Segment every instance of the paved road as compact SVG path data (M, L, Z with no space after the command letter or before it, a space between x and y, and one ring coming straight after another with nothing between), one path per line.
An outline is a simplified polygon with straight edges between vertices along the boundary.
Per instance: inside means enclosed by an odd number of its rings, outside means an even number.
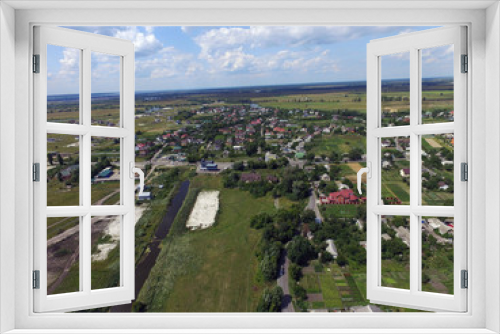
M312 188L311 190L311 194L309 198L308 205L307 203L306 209L313 210L315 213L317 218L320 218L322 222L323 220L323 218L319 209L317 205L317 199L316 194Z
M283 289L284 297L282 301L281 312L294 312L293 304L292 303L292 298L289 289L288 270L290 262L287 256L287 252L288 251L284 250L281 255L279 263L280 269L280 274L277 280L277 284ZM285 267L283 275L281 275L281 266Z

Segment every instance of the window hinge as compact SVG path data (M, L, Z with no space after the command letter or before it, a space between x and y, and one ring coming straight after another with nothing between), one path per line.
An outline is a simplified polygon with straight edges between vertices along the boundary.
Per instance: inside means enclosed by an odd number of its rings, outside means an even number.
M33 273L32 282L33 280L32 285L33 289L40 289L40 271L38 270L34 270Z
M32 63L33 69L33 73L40 73L40 55L36 54L34 54L33 57L33 65Z
M468 181L468 164L466 163L461 163L461 181Z
M461 57L461 73L468 73L468 55L462 54Z
M38 182L40 181L40 164L38 163L34 163L33 166L33 171L32 169L33 177L33 181Z
M462 270L461 273L461 288L463 289L467 289L468 287L468 271L466 270Z

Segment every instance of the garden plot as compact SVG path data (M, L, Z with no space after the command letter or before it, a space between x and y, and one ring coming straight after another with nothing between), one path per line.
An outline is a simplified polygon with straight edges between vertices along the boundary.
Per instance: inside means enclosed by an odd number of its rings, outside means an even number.
M218 211L219 207L219 191L201 191L198 195L196 202L187 222L186 227L193 230L200 229L204 229L212 226L215 222L216 215Z

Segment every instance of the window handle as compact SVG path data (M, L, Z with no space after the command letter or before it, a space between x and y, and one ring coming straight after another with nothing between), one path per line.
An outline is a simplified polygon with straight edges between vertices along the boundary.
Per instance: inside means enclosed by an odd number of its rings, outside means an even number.
M367 167L359 169L357 173L357 186L359 194L362 194L362 174L366 173L368 178L371 178L371 162L367 162Z
M140 168L136 168L134 162L130 162L130 172L131 178L135 180L135 173L139 174L140 183L139 184L139 196L143 195L144 189L145 178L144 173Z

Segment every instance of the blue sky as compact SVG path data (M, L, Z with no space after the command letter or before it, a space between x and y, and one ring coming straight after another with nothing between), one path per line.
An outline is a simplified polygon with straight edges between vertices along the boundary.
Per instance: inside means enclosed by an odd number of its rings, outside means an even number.
M366 79L366 45L370 40L432 28L428 27L395 27L329 26L264 26L224 27L220 26L200 27L141 27L137 26L107 27L69 27L74 29L131 40L136 47L136 91L153 90L168 90L263 85L322 82L355 81ZM48 94L78 93L79 51L51 45L48 49ZM96 53L92 58L92 93L115 92L119 86L118 60L111 56ZM424 52L423 77L452 76L452 50L446 46ZM383 60L383 79L408 78L408 57L404 55L395 55Z

